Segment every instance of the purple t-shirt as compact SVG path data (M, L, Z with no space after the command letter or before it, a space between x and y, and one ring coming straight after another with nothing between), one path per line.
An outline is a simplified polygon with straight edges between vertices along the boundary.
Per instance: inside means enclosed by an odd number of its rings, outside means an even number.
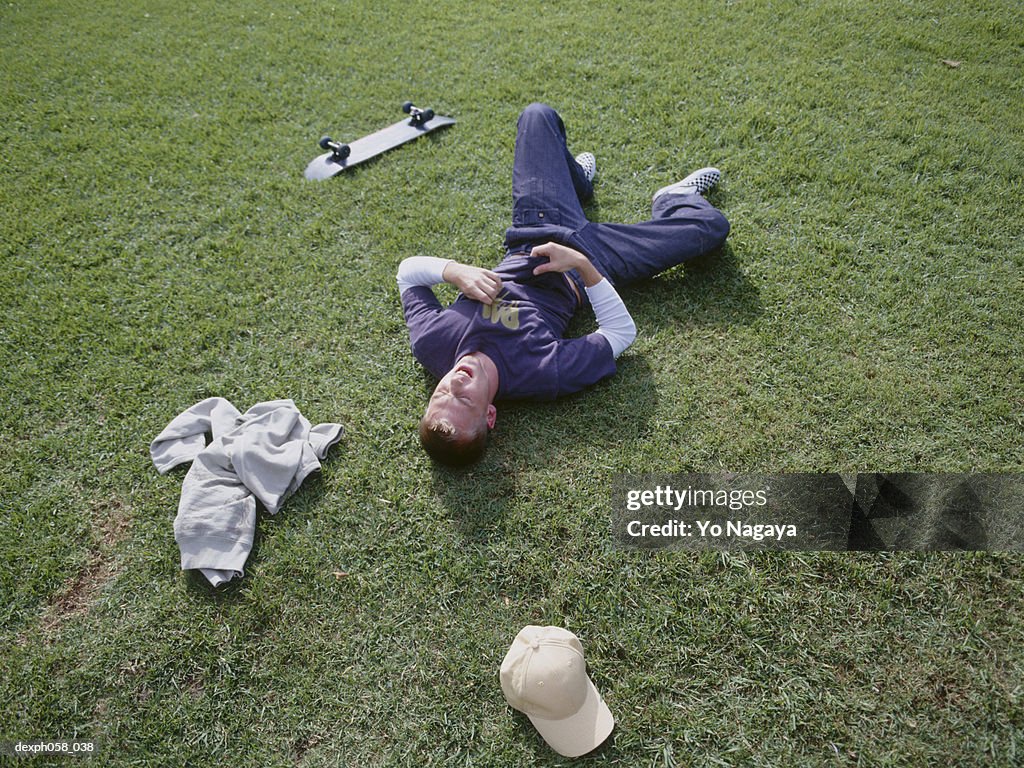
M522 254L511 254L494 270L502 279L502 290L494 302L487 305L461 295L445 309L428 286L408 288L401 296L413 354L435 377L442 378L463 355L481 351L493 360L500 376L496 399L551 400L580 390L614 373L616 366L610 344L602 335L595 333L567 340L563 335L577 305L576 296L561 273L550 273L534 276L531 272L542 260Z

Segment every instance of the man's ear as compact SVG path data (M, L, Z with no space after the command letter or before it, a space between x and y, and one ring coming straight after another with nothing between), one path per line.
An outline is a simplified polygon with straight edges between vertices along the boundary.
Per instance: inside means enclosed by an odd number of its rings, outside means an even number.
M487 410L487 423L488 429L493 429L495 425L496 421L496 415L497 413L496 408L493 404L489 404Z

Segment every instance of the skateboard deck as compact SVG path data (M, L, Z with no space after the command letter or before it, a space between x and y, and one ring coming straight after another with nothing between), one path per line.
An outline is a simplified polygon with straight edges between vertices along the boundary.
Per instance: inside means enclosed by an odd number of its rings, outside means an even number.
M410 117L348 144L337 142L325 135L320 141L320 147L328 151L311 161L305 170L305 178L313 180L326 179L423 135L455 123L453 118L436 114L430 109L419 109L410 102L405 102L401 107Z

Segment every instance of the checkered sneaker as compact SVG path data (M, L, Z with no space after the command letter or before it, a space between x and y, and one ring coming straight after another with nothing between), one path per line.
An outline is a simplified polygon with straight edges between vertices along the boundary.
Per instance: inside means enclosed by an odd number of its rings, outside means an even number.
M692 173L679 182L659 189L654 196L654 200L665 194L704 194L720 181L721 173L718 169L711 167L706 167Z
M587 180L592 182L596 174L596 158L592 153L584 152L579 155L575 158L576 162L580 165Z

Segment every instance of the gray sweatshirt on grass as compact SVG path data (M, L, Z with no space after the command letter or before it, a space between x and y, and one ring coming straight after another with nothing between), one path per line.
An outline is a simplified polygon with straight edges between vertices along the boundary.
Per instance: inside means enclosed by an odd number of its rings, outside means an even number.
M331 422L312 426L290 399L259 403L242 414L226 398L206 398L174 418L151 443L150 454L161 475L182 463L193 462L184 479L174 530L181 555L181 569L199 569L214 587L243 574L243 566L251 550L256 524L256 500L273 515L311 472L319 470L329 448L342 438L343 426ZM207 446L206 437L211 434L213 440Z

